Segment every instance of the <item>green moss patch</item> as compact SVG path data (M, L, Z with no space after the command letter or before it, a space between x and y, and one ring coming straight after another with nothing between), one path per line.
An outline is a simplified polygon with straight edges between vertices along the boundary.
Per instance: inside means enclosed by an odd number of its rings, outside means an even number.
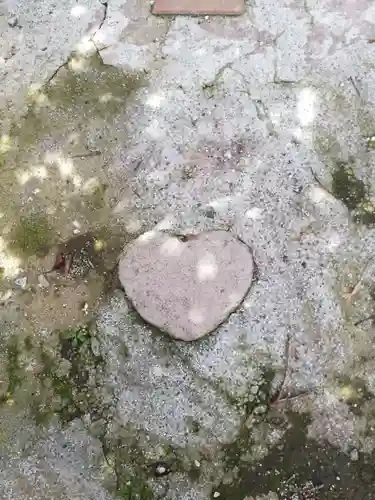
M344 163L340 162L337 166L332 175L332 191L333 195L342 201L346 205L349 210L355 210L366 198L366 188L364 182L356 177L352 167Z
M119 105L124 104L127 98L146 84L145 73L126 71L107 65L103 64L99 56L95 54L89 59L77 58L74 54L63 71L44 90L46 96L53 104L67 108L78 105L88 109L89 114L98 113L104 116L119 112Z
M368 389L365 381L357 377L352 379L348 377L339 377L339 384L341 399L347 404L353 414L358 415L362 415L362 407L368 402L373 400L374 396Z
M93 334L96 330L94 323L86 323L73 328L51 332L53 350L45 344L32 343L30 336L20 341L16 335L11 336L4 344L5 356L4 356L7 385L5 393L1 395L0 403L5 404L11 399L13 403L28 409L38 425L49 421L52 416L57 415L64 424L75 418L79 418L86 414L90 414L94 420L101 417L104 410L100 405L98 397L98 384L97 377L100 372L103 360L100 356L94 353L92 348ZM26 366L33 366L35 371L31 373L26 372Z
M103 64L100 57L96 54L89 58L83 58L73 54L67 63L49 83L30 93L27 113L11 125L9 133L13 159L17 165L24 157L24 153L28 148L36 146L43 138L71 133L74 125L74 132L83 133L91 126L105 128L105 124L115 116L126 111L129 100L138 90L147 85L147 78L143 71L138 72L127 71Z
M360 179L356 177L353 167L349 164L342 162L338 162L332 174L332 194L343 202L352 214L355 221L369 226L375 224L375 204L370 200L368 190L364 182Z
M16 335L12 335L5 344L5 370L7 377L7 388L5 394L0 395L0 404L4 403L13 398L17 390L22 384L25 377L25 373L21 367L20 361L20 357L21 353Z
M60 351L58 356L53 356L42 348L39 353L42 369L39 378L40 389L33 400L33 415L38 423L42 423L53 414L58 414L62 422L68 422L87 413L98 413L95 380L91 380L93 375L100 366L103 361L101 357L94 354L91 347L93 324L89 323L56 332L60 342ZM64 364L64 360L67 361L65 370L60 369Z
M52 241L53 232L46 217L42 215L30 215L28 216L22 216L17 224L13 226L9 238L9 248L15 253L24 257L29 257L35 255L41 256L47 253L48 248Z
M153 500L154 496L151 489L144 479L139 477L134 476L130 476L122 479L122 484L118 488L116 494L119 500Z

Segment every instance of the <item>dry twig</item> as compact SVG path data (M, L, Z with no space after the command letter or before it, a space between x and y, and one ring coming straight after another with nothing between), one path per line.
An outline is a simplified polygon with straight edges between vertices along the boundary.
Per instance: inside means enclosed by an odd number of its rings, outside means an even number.
M273 405L277 404L282 398L282 394L284 389L286 379L288 374L289 368L290 347L290 343L291 337L290 333L288 331L285 343L284 360L284 365L283 376L279 386L276 392L272 398L271 399L270 404Z
M364 276L369 266L370 260L368 260L365 265L362 271L359 279L355 285L350 292L344 293L343 296L346 301L349 301L358 293L363 282Z

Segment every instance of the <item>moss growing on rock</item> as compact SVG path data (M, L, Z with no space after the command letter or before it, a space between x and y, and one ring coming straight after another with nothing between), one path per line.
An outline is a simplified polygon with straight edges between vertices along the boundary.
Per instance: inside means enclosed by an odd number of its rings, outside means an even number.
M374 396L368 389L365 381L357 377L352 379L348 377L340 377L339 380L339 395L341 400L347 404L353 414L358 415L362 415L362 406L367 402L373 400Z
M105 205L105 196L108 186L108 185L104 183L100 183L92 190L91 194L87 197L89 206L93 209L96 210L103 208Z
M29 257L35 255L43 255L47 252L52 240L52 231L50 226L46 217L42 215L32 215L28 216L22 216L17 224L13 228L10 234L9 247L13 252L22 256L23 257Z
M128 98L146 84L145 74L141 72L129 72L103 64L100 57L95 54L90 58L83 58L73 55L59 77L54 80L43 91L47 99L53 106L68 108L78 106L86 111L88 115L97 115L105 117L111 114L117 114Z
M12 335L8 340L5 345L5 371L7 378L7 382L6 389L5 393L0 395L0 404L4 403L12 399L15 393L22 383L24 378L24 374L21 368L20 363L20 356L21 352L18 344L18 340L16 335Z
M151 489L147 483L141 478L134 476L129 476L128 478L124 478L122 483L119 487L116 493L119 500L153 500L154 496Z
M25 152L38 146L38 143L48 137L60 137L71 131L73 126L75 132L84 133L89 129L91 134L94 126L105 130L106 122L121 113L125 113L131 97L141 88L147 85L147 77L143 71L127 71L103 64L100 57L96 54L91 57L83 57L73 54L70 58L68 63L62 67L51 81L30 92L28 99L28 109L23 117L11 124L9 132L9 136L12 144L10 162L17 166L25 161ZM100 147L100 139L96 146Z
M20 365L19 360L20 352L16 336L12 336L10 340L8 341L6 349L7 355L7 363L8 385L8 393L12 395L15 391L22 381L22 376L20 370Z
M351 211L356 209L366 198L366 190L364 182L356 177L352 167L340 161L337 166L332 175L332 192L334 196L342 201L347 207Z
M58 415L62 422L66 423L87 413L95 415L102 413L98 406L96 380L95 376L101 365L102 361L101 357L93 353L91 346L94 324L88 323L64 330L60 330L53 333L58 339L57 349L53 353L42 345L35 349L34 356L41 368L37 374L37 386L31 402L31 413L37 424L44 424L54 415Z
M338 162L332 174L332 194L343 202L352 214L355 221L367 225L371 225L375 224L375 205L369 198L368 190L364 182L360 179L356 177L353 167L349 164L342 162Z
M267 416L272 398L271 387L274 380L275 373L272 369L265 369L259 382L255 385L250 387L246 395L236 401L237 408L244 413L244 422L236 441L225 447L226 464L228 468L238 466L241 462L241 458L243 454L251 453L251 448L253 443L252 438L252 427L263 421Z

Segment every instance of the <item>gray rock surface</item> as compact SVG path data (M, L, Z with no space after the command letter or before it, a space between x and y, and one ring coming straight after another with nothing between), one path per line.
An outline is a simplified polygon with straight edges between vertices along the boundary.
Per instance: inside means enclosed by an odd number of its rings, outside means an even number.
M375 4L366 0L326 1L261 0L246 3L246 14L237 18L168 18L151 16L149 3L142 0L5 0L0 3L1 128L0 145L0 276L0 498L30 500L84 500L99 499L210 500L217 491L223 500L291 498L367 498L373 494L375 449L375 348L372 318L375 308L375 141ZM28 228L27 248L58 243L104 226L95 241L112 270L125 243L154 228L176 234L229 229L250 246L260 273L247 298L214 333L196 342L177 342L144 323L128 304L122 292L116 295L95 266L83 280L57 279L50 273L51 287L39 287L37 278L50 267L34 255L24 256L23 230ZM172 473L155 479L152 464L170 463ZM94 335L79 325L90 318L98 321ZM14 280L27 275L29 284L23 291ZM13 28L7 22L14 14L19 22ZM99 297L110 298L98 308ZM63 344L57 328L64 328Z
M196 340L211 332L225 320L240 304L250 288L253 277L253 259L249 248L229 232L223 231L206 232L181 238L158 231L151 231L142 235L126 247L124 254L119 263L119 278L128 296L141 316L148 322L177 339L188 341Z

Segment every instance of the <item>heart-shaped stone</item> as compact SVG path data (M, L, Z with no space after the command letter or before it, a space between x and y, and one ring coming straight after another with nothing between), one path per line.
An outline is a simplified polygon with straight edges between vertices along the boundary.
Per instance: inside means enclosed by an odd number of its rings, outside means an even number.
M250 248L228 231L218 231L206 232L182 238L157 231L151 231L139 237L126 247L119 264L119 277L127 295L140 315L148 322L177 339L188 341L193 341L211 332L218 326L238 307L250 288L253 276L253 260Z

